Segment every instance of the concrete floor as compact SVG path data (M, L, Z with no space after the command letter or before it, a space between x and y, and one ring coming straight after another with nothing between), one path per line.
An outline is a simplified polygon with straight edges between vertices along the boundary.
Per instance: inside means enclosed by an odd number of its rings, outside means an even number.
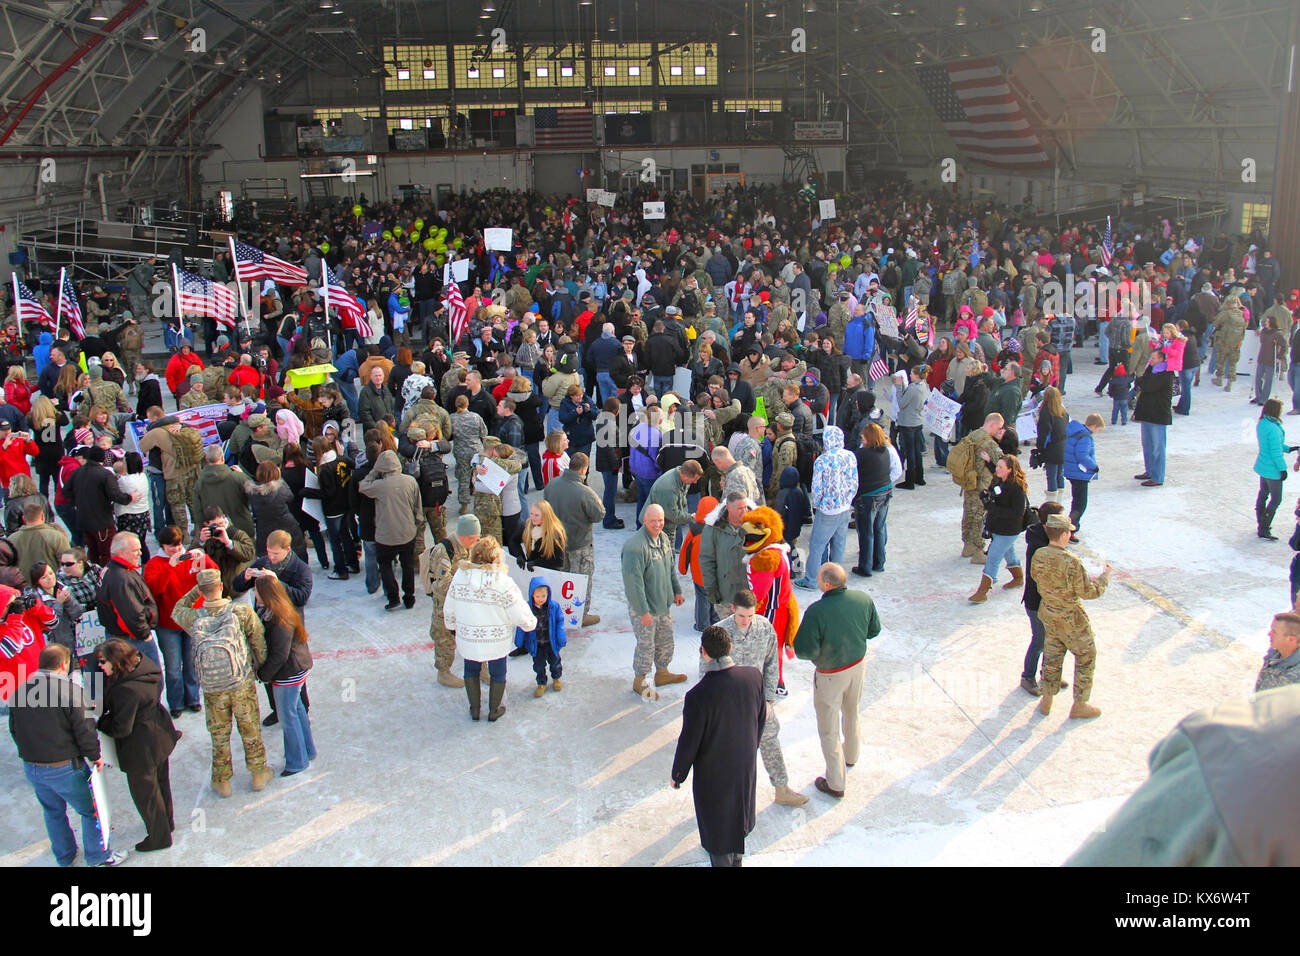
M1169 473L1164 488L1143 489L1130 477L1142 470L1138 425L1108 428L1096 438L1102 480L1094 484L1077 551L1097 570L1108 560L1116 571L1108 594L1088 606L1100 646L1093 699L1104 715L1086 723L1066 720L1067 699L1046 719L1017 684L1029 628L1017 594L996 590L985 606L967 604L980 570L959 557L960 495L945 473L930 466L927 487L893 496L887 573L850 585L872 593L885 629L870 649L862 705L863 753L841 802L816 793L811 781L823 771L811 701L811 668L802 661L787 666L789 697L777 704L792 785L813 798L797 811L776 806L760 765L758 825L749 839L747 865L902 864L1056 865L1146 778L1146 758L1154 744L1191 710L1248 696L1265 649L1270 616L1286 607L1292 499L1288 493L1275 524L1276 544L1256 538L1253 511L1256 408L1244 375L1231 395L1210 386L1208 374L1193 398L1193 418L1179 418L1169 432ZM319 577L307 616L316 663L310 679L313 727L320 756L309 771L254 794L238 761L233 799L220 800L207 787L210 750L202 716L186 714L178 722L185 734L171 762L178 839L171 851L132 858L131 866L432 864L703 865L689 789L669 790L668 779L687 684L668 688L656 704L630 693L633 640L616 568L624 533L596 531L600 626L574 635L564 654L565 690L535 701L529 658L511 659L508 714L496 724L470 722L463 693L435 685L425 597L414 611L386 614L356 576L344 584ZM0 865L52 865L41 817L7 733L0 742ZM122 775L110 773L117 846L129 847L144 835ZM1109 411L1110 400L1092 396L1091 349L1068 384L1071 417ZM695 676L698 648L689 603L674 613L678 640L674 668ZM277 727L264 734L272 765L282 767L282 736ZM1041 502L1046 478L1031 472L1032 498ZM634 505L619 504L630 528ZM851 538L845 564L857 557Z

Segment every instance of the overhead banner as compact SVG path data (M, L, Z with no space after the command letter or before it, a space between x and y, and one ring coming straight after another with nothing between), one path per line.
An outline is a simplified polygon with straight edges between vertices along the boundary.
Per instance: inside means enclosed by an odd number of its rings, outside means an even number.
M414 130L396 130L393 134L394 149L398 151L420 151L428 149L427 129L416 129Z
M794 140L804 142L839 142L845 138L843 121L795 121L793 125Z
M837 218L835 199L824 199L819 201L819 217L822 221Z
M665 204L662 200L655 202L643 202L643 218L647 220L652 219L665 219Z
M484 229L485 248L490 251L510 251L513 245L512 238L512 228L496 227Z
M649 115L638 114L630 115L608 115L604 117L605 145L636 144L652 143L651 119Z
M364 136L335 136L323 136L323 151L330 153L355 153L365 151Z

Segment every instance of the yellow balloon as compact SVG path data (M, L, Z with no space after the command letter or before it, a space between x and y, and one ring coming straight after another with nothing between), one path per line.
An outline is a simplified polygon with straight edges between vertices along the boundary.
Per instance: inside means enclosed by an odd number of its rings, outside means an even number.
M322 242L320 246L321 252L326 255L330 250L330 244L327 242Z
M392 231L394 236L399 237L403 235L403 229L399 226L395 226Z
M445 239L448 234L448 230L444 227L440 227L437 232L439 239Z
M453 247L458 250L462 248L462 237L456 236L453 242Z
M435 261L438 266L442 266L445 261L445 255L439 254L435 257Z
M414 221L413 225L416 231L420 231L424 228L425 223L423 219L418 219Z
M383 230L382 237L386 240L390 240L394 237L392 231L388 230Z
M362 206L359 204L357 204L352 207L352 212L354 216L358 218L362 216L364 211Z
M436 244L434 239L430 237L431 238L426 238L423 242L423 247L428 251L434 251Z

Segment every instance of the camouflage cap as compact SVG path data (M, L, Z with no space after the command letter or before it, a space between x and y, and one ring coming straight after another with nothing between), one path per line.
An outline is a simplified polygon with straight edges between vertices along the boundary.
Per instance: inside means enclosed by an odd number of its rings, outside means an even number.
M793 427L795 422L793 414L787 411L777 415L775 419L776 424L789 428Z
M212 568L206 568L197 572L196 577L196 582L200 587L219 583L221 579L219 570Z
M1045 523L1045 528L1054 532L1067 531L1072 532L1077 529L1073 524L1068 516L1064 514L1053 514L1048 517Z

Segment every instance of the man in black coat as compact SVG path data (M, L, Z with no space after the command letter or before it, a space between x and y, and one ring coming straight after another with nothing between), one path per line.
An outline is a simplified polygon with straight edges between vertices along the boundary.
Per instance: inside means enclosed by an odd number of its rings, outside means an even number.
M682 728L671 773L672 787L677 789L694 767L693 794L701 842L714 866L741 867L745 838L755 825L758 746L767 715L762 673L756 668L736 666L729 656L731 645L729 633L715 625L703 631L701 656L706 674L685 696Z
M130 504L138 494L121 491L116 475L105 467L105 451L93 445L85 452L86 463L71 473L65 485L64 494L73 504L77 517L77 523L90 558L95 563L105 567L110 561L110 546L116 530L114 504Z
M96 597L96 610L107 636L124 639L162 669L162 659L153 633L160 619L156 601L140 572L141 545L138 536L130 532L119 532L113 537L111 546L112 558L107 562Z
M742 367L737 363L733 363L728 367L727 378L727 389L730 399L740 401L742 414L750 415L754 412L756 405L756 398L751 385L740 377Z

